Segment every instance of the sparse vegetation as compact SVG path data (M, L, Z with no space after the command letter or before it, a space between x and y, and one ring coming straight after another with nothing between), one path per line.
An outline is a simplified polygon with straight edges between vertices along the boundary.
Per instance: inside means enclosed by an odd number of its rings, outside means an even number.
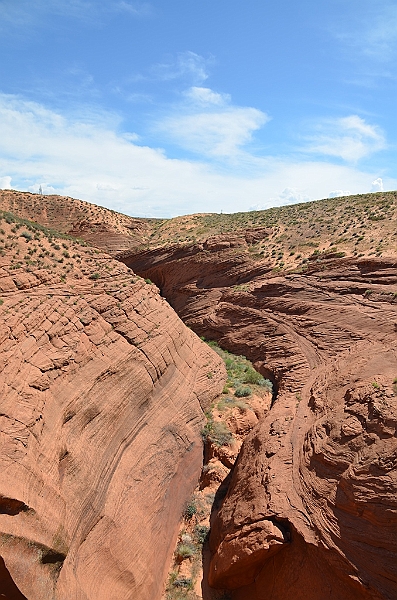
M214 421L212 417L208 415L207 422L202 433L204 441L209 441L218 446L218 447L230 445L233 440L233 435L227 427L225 423L217 421Z
M246 397L250 396L252 393L252 389L248 386L238 386L235 391L235 396L239 398Z

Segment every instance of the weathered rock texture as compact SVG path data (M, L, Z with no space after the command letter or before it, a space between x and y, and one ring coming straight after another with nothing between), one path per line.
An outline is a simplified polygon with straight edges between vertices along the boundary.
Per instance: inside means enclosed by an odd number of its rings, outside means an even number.
M271 211L255 216L199 215L178 220L179 235L175 223L132 222L75 204L69 216L68 199L59 199L63 210L49 214L55 201L35 202L35 218L45 225L55 226L56 214L62 215L62 231L79 233L103 249L109 237L110 251L141 275L154 281L182 319L201 335L218 340L224 348L248 356L263 375L273 381L276 394L270 412L254 427L242 447L223 506L212 517L210 585L231 591L234 600L322 600L395 599L397 595L397 440L396 340L397 330L396 193L341 201L337 199ZM173 543L164 533L176 531L176 517L186 492L199 465L200 402L207 403L215 380L205 376L212 356L201 359L202 346L183 327L161 299L139 281L116 289L84 287L91 265L76 270L77 288L60 293L59 274L25 273L21 278L6 272L2 288L14 320L18 300L34 302L23 290L34 288L36 279L58 287L44 309L32 306L27 327L17 319L10 332L7 315L3 351L13 357L3 371L7 393L1 435L5 446L2 485L1 545L0 580L7 587L16 584L28 598L47 598L40 588L44 580L49 598L157 598L166 568L166 558ZM6 206L27 218L30 199L6 191L1 198ZM48 318L62 306L52 304L64 294L67 304L66 322ZM203 238L205 227L225 228L222 235ZM67 328L59 335L49 336L52 326ZM168 233L184 245L167 242ZM344 252L335 250L336 240Z
M33 248L44 241L9 237L0 261L0 596L8 599L49 600L153 600L160 597L184 505L196 483L201 468L203 411L223 386L224 368L219 358L186 327L153 286L138 278L125 266L81 247L78 260L95 272L95 282L76 270L60 276L57 270L40 269L32 258L40 253L28 254L24 265L10 261L10 252L15 251L22 257L18 244ZM52 258L57 266L62 248Z
M185 321L200 334L219 341L222 347L247 355L264 375L272 378L277 393L270 411L244 442L222 509L213 518L211 538L212 558L208 579L213 587L231 590L235 600L284 600L291 597L304 600L396 599L397 595L397 396L392 384L397 375L397 263L395 259L333 259L313 261L304 271L288 274L274 273L265 262L251 261L237 249L244 241L232 238L228 247L214 239L201 246L149 251L132 256L125 255L123 260L140 274L151 278Z

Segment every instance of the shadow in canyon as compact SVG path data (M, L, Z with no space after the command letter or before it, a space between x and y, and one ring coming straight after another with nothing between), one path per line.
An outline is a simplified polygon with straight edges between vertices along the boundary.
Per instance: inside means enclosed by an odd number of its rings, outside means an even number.
M0 557L0 599L5 600L28 600L20 591L14 582L8 570L2 557Z

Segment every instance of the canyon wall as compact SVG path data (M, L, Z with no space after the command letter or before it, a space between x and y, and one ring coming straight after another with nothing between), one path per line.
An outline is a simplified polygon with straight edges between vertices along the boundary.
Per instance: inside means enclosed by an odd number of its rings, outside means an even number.
M254 261L238 250L242 240L226 240L224 235L201 245L152 250L133 255L124 254L123 260L140 274L157 282L162 292L184 321L201 335L217 340L222 347L248 356L263 375L272 378L276 394L271 409L244 442L225 500L219 512L213 514L210 543L212 552L209 581L214 588L228 589L235 600L284 600L288 597L305 600L394 599L397 595L397 543L395 534L397 523L397 439L397 398L394 380L397 375L397 260L384 258L312 260L305 268L288 274L275 272L263 261Z
M13 265L4 253L0 259L0 400L0 596L10 599L47 600L153 600L160 597L184 507L196 483L202 463L201 430L205 421L203 412L224 385L224 367L222 361L186 327L155 289L124 266L98 253L88 257L90 269L99 269L94 282L83 276L61 278L47 270ZM81 249L79 256L92 250ZM105 270L112 264L112 274Z
M34 199L28 194L4 192L5 208L33 217L46 226L59 226L112 253L138 274L155 282L161 293L105 254L91 251L82 267L78 258L63 272L62 256L49 249L45 271L27 254L24 269L18 261L23 252L0 259L1 383L0 574L0 593L11 599L159 599L183 507L197 479L202 459L201 431L204 410L223 387L224 366L176 316L169 306L198 334L218 341L223 348L248 357L262 374L273 382L274 394L271 408L247 437L232 473L227 495L211 517L211 562L205 575L213 589L225 590L235 600L322 600L395 599L397 595L396 526L397 458L397 267L392 221L387 220L387 237L381 233L383 211L356 219L345 259L325 237L315 244L303 234L304 259L295 249L279 258L276 244L295 243L296 221L283 231L281 226L257 227L172 246L163 236L175 234L173 223L159 225L157 247L153 247L156 224L130 218L66 198ZM319 214L324 234L335 220L328 210L327 221ZM339 233L346 232L347 209L338 219ZM183 221L187 237L195 217ZM378 229L374 239L372 229L372 217ZM366 242L366 256L357 249ZM272 236L269 247L259 243ZM318 226L308 218L306 227Z

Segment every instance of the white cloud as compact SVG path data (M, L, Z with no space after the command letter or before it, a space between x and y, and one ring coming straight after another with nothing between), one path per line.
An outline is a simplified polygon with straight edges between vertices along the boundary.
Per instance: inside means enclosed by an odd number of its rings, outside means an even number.
M347 162L356 162L365 157L386 147L385 137L381 129L375 125L369 125L360 117L355 115L342 118L325 120L317 125L315 134L309 137L310 143L307 149L311 152L341 158Z
M136 145L133 139L118 131L119 123L111 114L107 120L105 114L86 111L84 120L62 115L37 104L6 95L0 95L0 173L6 173L0 181L17 189L38 191L40 185L47 191L84 199L135 216L161 216L166 217L197 212L232 212L248 210L252 205L267 207L289 202L326 197L330 188L351 189L355 194L368 191L368 182L375 180L377 173L362 172L356 168L317 161L303 162L280 160L274 158L256 159L254 174L241 170L238 160L228 172L223 166L218 172L211 162L169 159L162 150ZM384 189L397 189L397 180L384 179ZM246 124L242 129L244 133L234 136L232 145L247 136ZM257 124L256 116L244 116L249 120Z
M257 204L250 207L249 210L261 210L265 209L270 206L281 206L299 203L307 202L315 199L309 195L302 190L290 187L285 188L277 195L268 199L267 199L266 203L261 204Z
M57 193L56 188L55 188L51 185L48 183L40 183L36 183L28 187L28 191L34 193L53 194Z
M244 145L251 141L253 132L261 128L270 118L260 110L248 107L228 107L221 111L202 112L185 115L176 115L165 119L159 126L171 139L182 147L200 154L216 157L235 157Z
M213 105L218 106L223 106L230 103L231 99L230 94L222 94L214 91L209 88L194 86L185 91L183 95L190 101L194 104L201 106L209 106Z
M384 191L382 178L378 178L373 181L372 180L371 188L371 192L373 192Z
M350 195L351 193L350 191L336 190L329 192L328 198L331 198L342 197Z
M0 189L12 189L11 184L11 180L13 179L9 176L2 176L4 177L0 177Z
M180 52L175 59L171 59L167 62L157 64L152 67L151 72L156 79L167 81L179 79L188 79L196 84L200 84L208 78L207 66L210 61L192 51Z

